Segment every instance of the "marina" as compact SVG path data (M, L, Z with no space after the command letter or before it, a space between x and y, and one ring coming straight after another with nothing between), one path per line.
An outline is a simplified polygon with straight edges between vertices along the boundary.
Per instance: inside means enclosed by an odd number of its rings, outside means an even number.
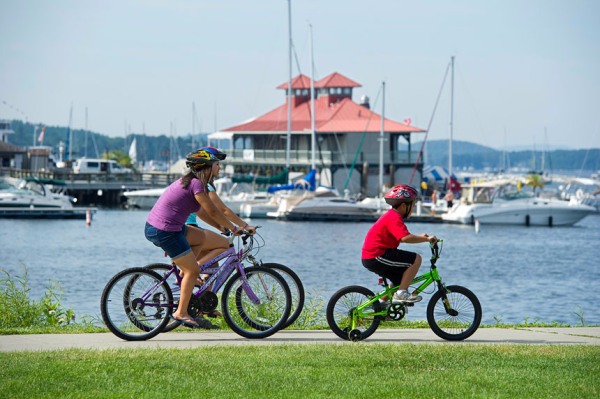
M581 321L576 312L583 311L585 324L600 324L600 312L597 307L600 295L593 282L600 280L597 258L596 242L600 242L600 215L590 215L572 227L535 227L482 225L479 232L468 225L418 223L409 219L408 228L413 234L428 233L444 238L444 246L437 266L446 283L468 286L480 299L483 309L483 324L493 324L498 320L506 323L522 323L524 319L576 324ZM125 268L169 261L164 254L145 239L143 231L148 212L143 211L98 210L90 227L80 220L0 219L0 250L4 268L12 277L23 274L23 265L27 268L29 287L35 292L43 292L51 281L59 281L63 289L63 303L78 314L99 317L99 300L101 292L110 277ZM371 222L346 223L328 222L291 222L257 218L251 222L261 226L260 233L266 241L256 257L266 262L277 262L290 267L301 277L308 295L318 303L320 298L325 303L336 290L347 285L363 285L377 293L379 278L362 267L360 260L362 244ZM404 245L400 248L420 253L424 260L430 256L428 245L422 244ZM415 305L407 316L409 320L424 320L426 306ZM420 271L427 271L425 261ZM431 293L425 293L424 304Z

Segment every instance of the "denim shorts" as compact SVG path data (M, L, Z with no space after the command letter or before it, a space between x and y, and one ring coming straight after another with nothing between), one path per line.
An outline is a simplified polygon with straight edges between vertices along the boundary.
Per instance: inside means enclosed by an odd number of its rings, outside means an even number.
M145 237L156 246L163 249L171 259L176 259L185 255L191 252L191 248L185 237L187 227L185 224L180 232L169 232L158 229L146 222L145 229Z

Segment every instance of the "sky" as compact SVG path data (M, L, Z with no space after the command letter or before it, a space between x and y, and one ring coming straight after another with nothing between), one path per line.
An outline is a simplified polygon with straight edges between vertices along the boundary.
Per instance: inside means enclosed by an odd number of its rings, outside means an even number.
M450 102L450 75L446 79L435 115L434 108L451 56L455 57L453 138L496 148L529 145L574 148L600 148L600 1L590 0L414 1L292 0L292 36L302 74L310 75L309 22L313 27L315 80L337 71L363 86L354 90L354 101L367 94L378 113L381 109L381 98L374 104L382 82L386 81L385 116L398 122L410 117L413 125L426 129L431 122L428 141L449 138ZM41 124L67 126L72 104L74 129L87 125L90 130L115 137L133 133L186 135L192 131L192 103L196 110L196 131L213 132L264 114L285 102L284 91L275 88L288 80L288 9L286 0L168 0L52 0L1 0L0 7L0 119L22 119ZM292 74L299 74L295 60Z

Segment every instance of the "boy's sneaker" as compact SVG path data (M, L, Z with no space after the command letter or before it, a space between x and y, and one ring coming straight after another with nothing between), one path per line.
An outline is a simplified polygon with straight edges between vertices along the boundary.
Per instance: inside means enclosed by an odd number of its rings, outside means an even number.
M413 303L418 302L422 300L421 296L414 295L405 290L401 291L397 291L392 297L392 303Z

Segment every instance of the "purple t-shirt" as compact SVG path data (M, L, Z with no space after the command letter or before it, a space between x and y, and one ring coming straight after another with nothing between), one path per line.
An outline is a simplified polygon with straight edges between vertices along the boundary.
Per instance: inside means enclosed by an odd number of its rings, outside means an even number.
M160 197L152 209L148 217L147 222L156 228L164 231L175 232L181 231L189 215L200 210L201 206L196 200L195 195L204 191L201 182L197 179L192 179L186 190L182 187L180 178L169 186Z

